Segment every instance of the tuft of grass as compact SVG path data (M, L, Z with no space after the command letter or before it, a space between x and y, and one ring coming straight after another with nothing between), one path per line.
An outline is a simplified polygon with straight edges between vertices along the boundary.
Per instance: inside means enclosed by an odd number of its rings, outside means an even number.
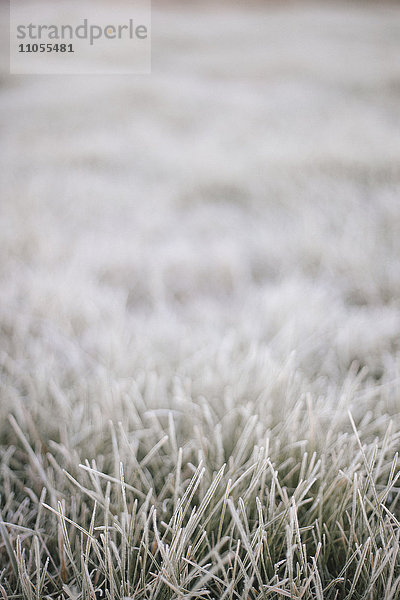
M113 599L208 598L259 600L266 598L323 599L397 598L400 591L400 525L399 502L398 431L391 423L382 439L373 436L378 422L372 416L357 423L349 413L347 433L321 437L318 443L309 441L311 398L296 401L285 422L263 429L244 412L220 443L224 464L218 466L218 456L197 446L195 428L210 426L204 442L213 442L213 425L224 423L209 404L203 423L196 415L195 402L185 415L137 410L132 419L143 419L143 429L132 428L129 410L115 428L107 423L93 435L94 457L79 464L74 451L60 441L47 439L47 453L35 449L34 433L11 417L14 444L2 456L2 489L8 489L7 498L2 494L1 536L0 550L4 566L0 574L1 594L6 598ZM290 414L296 417L297 436L293 439ZM320 428L316 412L311 421ZM147 428L147 420L155 425Z

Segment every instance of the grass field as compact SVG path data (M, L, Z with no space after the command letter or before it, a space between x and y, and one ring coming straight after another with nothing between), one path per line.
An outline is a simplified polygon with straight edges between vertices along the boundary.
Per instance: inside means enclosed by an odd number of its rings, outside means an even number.
M0 599L181 600L190 599L241 600L397 600L400 596L400 462L400 194L400 6L322 4L282 7L153 9L153 75L146 77L2 77L0 103L4 153L1 157L0 263Z

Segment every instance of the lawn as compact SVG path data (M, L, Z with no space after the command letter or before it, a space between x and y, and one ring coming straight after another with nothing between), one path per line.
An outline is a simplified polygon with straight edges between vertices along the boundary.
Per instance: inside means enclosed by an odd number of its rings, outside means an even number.
M0 226L0 599L116 600L397 600L400 596L400 260L400 7L381 4L320 3L240 7L159 6L153 9L153 73L148 76L1 76L0 102L2 136Z

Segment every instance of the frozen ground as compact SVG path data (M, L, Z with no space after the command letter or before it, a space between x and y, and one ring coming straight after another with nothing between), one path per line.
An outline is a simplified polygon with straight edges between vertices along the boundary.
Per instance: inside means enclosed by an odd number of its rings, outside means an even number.
M153 10L153 74L148 77L2 77L0 104L2 124L0 258L1 399L0 404L0 507L6 523L0 548L0 592L49 595L65 587L65 597L94 597L87 578L111 597L168 598L208 597L277 597L288 595L293 598L397 598L400 570L397 549L399 511L389 477L394 455L399 450L400 218L400 8L359 3L285 8ZM141 580L124 570L116 558L124 544L115 532L115 551L101 545L100 531L94 532L99 546L85 567L80 555L80 533L71 525L72 559L56 517L38 505L42 487L47 487L46 503L56 508L61 499L66 516L88 530L95 498L101 525L109 509L123 528L135 497L141 506L140 521L154 561L147 567L140 562ZM238 484L222 520L227 546L217 544L218 532L205 522L210 504L185 536L160 524L171 519L200 459L206 471L192 504L202 502L215 472L227 463L218 493L222 499L229 478L234 482L254 463L260 482L250 473ZM120 479L120 459L124 465L128 508L117 482L110 509L103 480L77 466L95 458L95 469ZM260 561L263 528L255 503L258 496L265 523L275 518L271 558L264 571ZM174 551L166 551L155 532L151 506L156 506L156 522ZM49 553L51 558L42 589L35 578ZM351 411L365 449L362 455L347 412ZM93 496L71 484L59 467L71 473ZM274 470L278 470L282 488L272 497ZM234 572L238 538L245 554ZM17 534L21 535L26 558L18 554ZM244 497L249 513L246 520L238 497ZM192 551L204 527L207 539ZM7 543L16 548L17 576L15 565ZM203 572L184 561L199 564L204 559Z

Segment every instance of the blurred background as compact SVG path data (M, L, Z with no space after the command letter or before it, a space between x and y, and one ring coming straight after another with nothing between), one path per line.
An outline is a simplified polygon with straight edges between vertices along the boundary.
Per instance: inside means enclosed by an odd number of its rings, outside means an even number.
M131 376L137 369L161 371L192 360L195 352L219 348L222 340L265 345L280 365L290 355L310 382L321 376L340 383L354 361L378 379L398 377L399 306L400 146L399 123L400 79L400 6L388 3L173 3L160 1L153 4L151 76L1 76L0 112L3 149L1 157L0 316L4 353L14 361L17 374L33 370L66 386L100 368L115 377Z

